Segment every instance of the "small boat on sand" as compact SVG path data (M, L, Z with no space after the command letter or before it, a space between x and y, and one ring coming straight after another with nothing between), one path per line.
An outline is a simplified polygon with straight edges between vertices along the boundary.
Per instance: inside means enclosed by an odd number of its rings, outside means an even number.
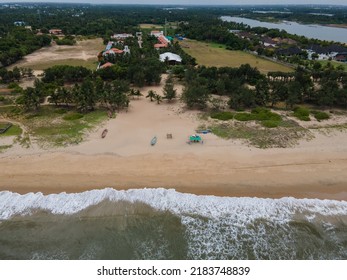
M151 146L154 146L155 145L157 141L157 137L156 136L152 138L151 143L150 141Z
M203 134L207 134L213 132L209 129L204 129L206 130L196 130L196 133Z
M108 129L104 129L102 133L101 138L105 138L108 132Z

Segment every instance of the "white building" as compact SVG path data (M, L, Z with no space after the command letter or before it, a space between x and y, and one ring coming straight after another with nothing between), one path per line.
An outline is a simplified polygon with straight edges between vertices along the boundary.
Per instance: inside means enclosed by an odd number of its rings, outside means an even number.
M171 62L180 63L182 62L182 58L178 55L170 52L167 52L160 55L160 61L163 62L167 61Z
M157 37L162 36L164 36L164 32L162 31L154 30L152 31L151 31L150 35L153 36Z
M126 33L123 33L119 34L115 34L111 36L112 39L121 40L123 41L124 40L128 38L132 38L134 36L131 34Z

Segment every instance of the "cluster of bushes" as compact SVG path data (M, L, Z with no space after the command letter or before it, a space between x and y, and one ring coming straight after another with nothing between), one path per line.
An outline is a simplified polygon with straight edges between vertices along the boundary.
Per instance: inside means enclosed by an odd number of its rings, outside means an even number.
M240 121L258 121L265 127L271 128L279 126L282 120L282 119L280 115L270 111L269 109L263 108L254 108L250 113L244 112L237 113L227 112L219 112L210 114L211 118L212 118L225 121L226 120L234 119Z
M69 45L71 46L77 43L76 42L73 38L71 38L66 37L61 39L57 39L54 41L58 44L56 45Z
M79 82L83 80L88 77L92 77L92 71L84 67L80 66L57 65L56 65L50 68L49 68L44 71L44 76L41 80L46 83L51 83L55 82L60 84L64 84L64 82Z
M310 112L309 109L302 107L297 107L293 109L294 113L294 116L300 120L303 121L309 121L311 120L309 114L310 116Z
M83 118L84 115L76 112L71 112L73 113L66 114L63 118L64 120L68 120L71 121Z
M311 112L318 121L325 120L329 119L330 117L328 113L320 111L314 111L316 110L312 111Z
M295 108L294 109L294 116L300 120L303 121L309 121L311 120L310 115L312 114L315 118L318 121L325 120L330 118L329 114L325 112L314 110L311 111L307 108L301 107L297 107Z
M263 108L256 108L251 111L251 113L243 113L245 112L235 114L235 119L241 121L249 121L253 120L260 121L263 126L266 127L271 128L279 126L282 120L281 116L275 113L270 111L269 109Z
M225 121L228 120L233 119L235 114L231 112L215 112L210 115L211 118Z

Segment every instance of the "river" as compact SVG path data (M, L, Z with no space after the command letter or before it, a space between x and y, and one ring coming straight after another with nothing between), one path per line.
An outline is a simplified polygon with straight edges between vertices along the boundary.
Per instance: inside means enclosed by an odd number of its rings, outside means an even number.
M330 27L326 26L318 25L306 25L295 22L283 21L285 22L275 23L263 22L256 20L245 18L240 17L222 16L221 19L225 21L231 22L243 23L248 25L252 27L256 27L260 26L262 27L278 29L282 29L286 31L291 34L295 34L304 36L310 38L329 41L333 41L338 42L347 43L347 29L343 28Z

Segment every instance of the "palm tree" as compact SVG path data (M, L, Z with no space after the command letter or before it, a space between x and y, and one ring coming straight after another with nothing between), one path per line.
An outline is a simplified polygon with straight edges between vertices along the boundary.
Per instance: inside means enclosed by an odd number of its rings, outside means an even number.
M155 97L156 102L157 100L157 104L161 104L159 103L162 101L162 97L160 95L156 94Z
M138 99L140 96L143 96L141 92L139 92L141 91L137 89L135 92L135 97L136 95Z
M153 90L149 90L147 95L146 98L150 98L151 103L152 102L154 98L155 99L156 98L156 94Z
M132 88L129 94L129 95L133 97L136 96L136 91L133 89Z

